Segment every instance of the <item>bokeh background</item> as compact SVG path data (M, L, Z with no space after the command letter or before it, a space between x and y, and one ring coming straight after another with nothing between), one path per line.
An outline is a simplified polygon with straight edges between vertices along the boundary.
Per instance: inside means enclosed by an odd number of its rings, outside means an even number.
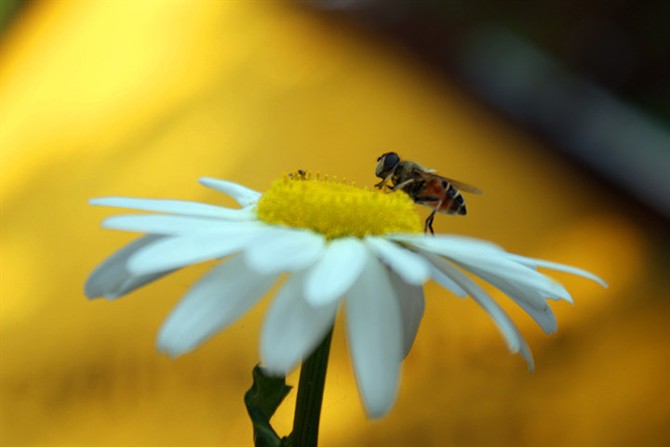
M516 253L582 266L609 281L609 289L567 275L555 275L572 291L576 304L557 303L558 333L548 337L497 293L528 338L536 357L537 371L530 375L520 358L509 355L493 323L470 301L457 299L432 284L427 286L427 312L413 350L405 362L399 398L388 418L367 421L357 394L340 321L336 329L322 417L321 446L665 446L670 445L670 288L668 86L666 2L645 2L644 8L626 2L552 3L430 2L324 1L315 2L251 1L81 1L3 2L0 43L2 251L1 304L1 445L6 446L166 446L251 446L251 428L242 401L258 357L258 333L269 300L197 351L174 361L155 352L155 335L165 317L192 282L212 265L191 267L116 302L86 300L81 289L90 270L134 235L99 229L100 220L115 211L87 206L88 198L110 195L181 198L216 203L231 203L195 183L200 175L229 179L263 191L276 176L299 167L373 185L375 157L389 149L481 188L486 194L469 198L468 218L438 217L435 230L491 239ZM273 420L281 435L290 431L294 392ZM295 386L297 372L287 378Z

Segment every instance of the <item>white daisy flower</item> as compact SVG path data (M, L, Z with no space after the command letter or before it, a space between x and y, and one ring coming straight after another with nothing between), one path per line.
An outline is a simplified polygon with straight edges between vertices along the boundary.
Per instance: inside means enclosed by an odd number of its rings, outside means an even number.
M390 194L301 174L278 179L264 195L231 182L202 177L199 183L233 197L242 208L234 209L187 201L111 197L91 200L92 204L162 213L121 215L107 218L103 227L146 234L115 253L92 272L85 286L86 296L115 299L182 267L213 259L223 260L189 290L162 326L158 338L158 348L174 357L189 352L244 315L283 274L289 274L267 313L261 334L260 357L267 372L286 375L311 353L331 329L340 305L344 304L347 337L359 390L365 407L371 418L386 415L396 398L401 364L415 339L424 310L423 284L431 278L457 296L470 296L492 317L513 353L520 353L533 369L533 359L528 345L508 315L464 270L488 282L512 298L548 334L556 331L556 320L546 300L572 300L566 288L536 270L540 267L572 273L605 285L601 279L579 268L509 254L495 244L470 238L450 235L424 236L419 217L410 198L402 192Z

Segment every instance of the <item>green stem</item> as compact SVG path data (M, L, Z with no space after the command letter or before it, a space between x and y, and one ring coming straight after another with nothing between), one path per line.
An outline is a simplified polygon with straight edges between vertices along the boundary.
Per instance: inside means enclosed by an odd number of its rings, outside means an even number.
M296 447L316 447L318 442L318 435L320 416L331 342L333 332L332 327L321 343L302 365L300 376L295 412L293 430L291 437L291 444Z

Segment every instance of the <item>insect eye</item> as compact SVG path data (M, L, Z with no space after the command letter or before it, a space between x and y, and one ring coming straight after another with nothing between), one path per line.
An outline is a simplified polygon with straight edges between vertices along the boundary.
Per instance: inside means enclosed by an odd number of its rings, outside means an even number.
M399 157L396 153L392 152L385 154L382 156L384 159L384 166L385 170L392 170L398 165L400 161Z

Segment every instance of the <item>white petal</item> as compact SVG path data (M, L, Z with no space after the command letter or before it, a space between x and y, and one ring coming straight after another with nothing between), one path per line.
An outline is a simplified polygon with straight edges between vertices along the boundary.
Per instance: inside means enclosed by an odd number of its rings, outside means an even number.
M551 308L543 297L535 290L517 287L511 283L503 281L486 273L481 271L473 270L475 274L493 285L511 298L525 311L533 318L546 334L550 334L556 332L557 328L557 321Z
M347 336L358 386L368 415L373 418L381 417L389 411L396 398L403 351L402 326L398 301L390 284L386 271L374 257L367 256L364 271L347 294L346 309Z
M534 290L549 298L556 299L561 299L572 303L573 301L570 294L563 285L531 268L522 265L501 257L490 257L462 256L462 255L457 258L451 258L452 261L466 269L474 268L479 269L510 283L514 284L518 287L527 288Z
M233 182L205 177L203 177L198 180L204 186L219 191L233 198L239 204L244 207L245 207L255 204L260 198L262 194Z
M274 299L266 317L261 336L261 356L265 369L272 373L286 375L295 367L300 360L307 357L323 339L333 325L338 303L332 303L318 307L314 307L307 303L303 296L303 290L304 273L300 272L291 276Z
M593 280L604 287L607 287L607 283L602 279L595 275L585 270L575 267L554 262L534 259L512 254L508 254L508 258L527 266L536 268L541 267L569 273Z
M526 361L531 371L534 369L534 362L529 348L525 340L511 320L499 305L474 282L463 273L455 267L445 262L443 267L448 271L449 276L461 286L492 318L501 331L506 341L511 352L515 353L519 352Z
M449 235L436 235L432 236L422 235L411 235L403 234L401 235L392 235L390 238L407 244L411 246L427 250L431 252L440 253L445 250L452 252L463 252L470 253L478 251L493 252L504 252L501 247L491 242L465 236Z
M163 215L146 215L136 214L134 215L121 215L108 218L104 220L102 226L109 229L169 235L183 235L201 233L223 233L241 231L251 226L256 225L256 222L234 222L217 219L187 216Z
M467 269L471 267L480 269L504 280L515 282L519 286L530 287L539 291L549 297L557 299L561 299L572 302L569 292L559 283L526 266L520 264L510 259L509 254L495 245L487 242L468 238L446 236L423 238L415 236L412 244L426 251L446 257L455 263Z
M282 228L271 228L253 240L245 250L244 256L249 267L261 273L298 271L313 265L322 256L325 249L325 239L320 235L313 232Z
M92 205L116 207L148 211L205 217L220 218L234 220L249 220L255 218L255 213L249 210L244 210L230 209L213 205L190 201L155 199L147 199L119 197L96 198L88 201Z
M507 258L507 254L503 251L482 249L469 252L460 249L454 250L444 247L438 247L436 253L467 269L476 268L480 269L504 280L516 282L519 286L534 288L552 298L563 299L571 302L570 294L561 284L545 276L532 269L517 263Z
M318 306L333 302L344 295L361 273L369 255L367 250L360 240L353 238L342 238L334 240L329 243L323 256L307 273L305 284L305 298L314 305Z
M399 305L400 315L402 320L403 346L403 357L407 357L416 337L425 308L425 301L423 289L422 287L405 283L396 273L390 272L390 279Z
M146 247L129 258L127 266L130 271L135 274L147 274L188 265L226 256L240 251L257 235L263 230L258 227L244 228L234 234L217 235L207 234L197 234L164 238Z
M146 236L137 239L116 252L100 264L90 275L85 284L85 293L88 298L104 297L108 299L115 299L130 292L131 291L172 272L172 270L159 272L147 275L132 276L126 268L126 264L129 257L146 246L163 238L156 236Z
M158 348L172 356L180 355L192 350L219 331L235 321L256 303L267 291L277 279L277 275L259 275L248 270L239 256L215 267L194 286L180 302L162 326L158 336Z
M463 298L467 297L467 293L452 279L448 275L443 267L446 261L436 255L425 251L421 251L422 255L431 262L432 269L431 270L431 275L432 279L458 297Z
M119 298L127 294L136 289L163 277L174 272L179 269L170 269L172 270L163 271L155 273L143 275L131 276L120 286L118 290L109 293L104 296L106 298L111 300Z
M384 238L378 237L366 237L365 242L375 255L399 275L406 282L415 285L423 285L430 277L430 266L422 257L398 244L390 242Z

